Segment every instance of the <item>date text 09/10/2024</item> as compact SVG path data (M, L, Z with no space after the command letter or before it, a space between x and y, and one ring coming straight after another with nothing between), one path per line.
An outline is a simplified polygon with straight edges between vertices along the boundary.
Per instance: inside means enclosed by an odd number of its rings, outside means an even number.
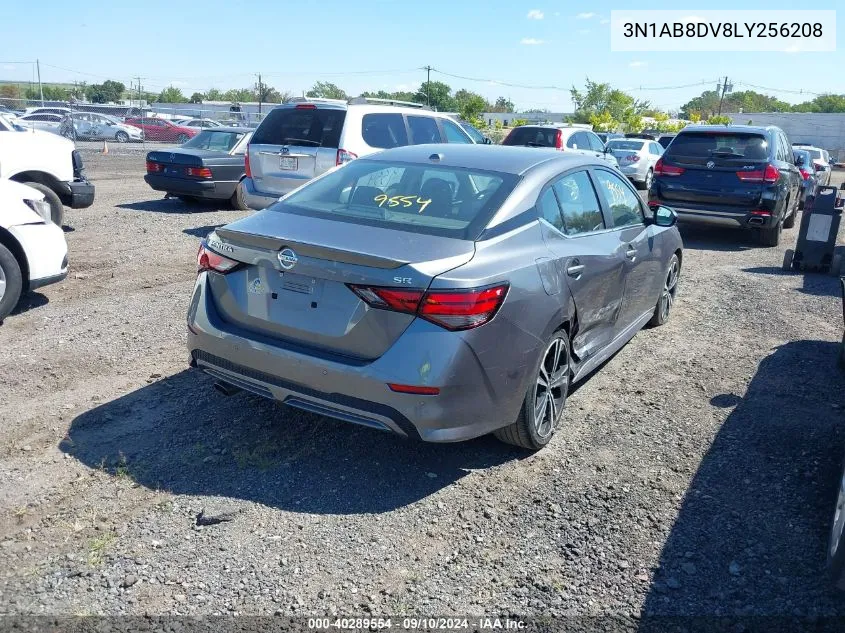
M517 619L493 617L469 618L452 617L446 618L441 617L363 618L317 618L308 618L308 629L318 631L347 630L362 630L451 631L479 631L484 630L521 631L527 629L527 622Z
M741 24L736 22L680 22L666 23L652 22L647 23L631 22L624 22L622 34L626 38L697 38L716 37L739 38L805 38L814 37L819 38L823 36L823 27L821 23L783 23L745 22Z

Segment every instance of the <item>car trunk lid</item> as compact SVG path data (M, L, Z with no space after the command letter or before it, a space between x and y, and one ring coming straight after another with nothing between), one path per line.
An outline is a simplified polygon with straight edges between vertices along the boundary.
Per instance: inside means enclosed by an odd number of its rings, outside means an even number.
M218 311L224 320L273 341L285 342L363 360L379 358L414 320L415 315L369 307L346 284L425 290L434 277L469 261L474 255L473 241L410 233L394 229L364 226L318 218L265 211L217 230L217 239L226 246L226 255L244 263L242 267L225 275L210 273L210 287Z

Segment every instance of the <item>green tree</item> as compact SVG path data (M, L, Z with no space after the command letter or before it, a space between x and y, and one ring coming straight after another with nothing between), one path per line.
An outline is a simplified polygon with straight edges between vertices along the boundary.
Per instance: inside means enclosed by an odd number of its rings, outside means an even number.
M22 107L20 87L16 84L2 84L0 87L0 104L6 107L14 109Z
M528 124L528 120L523 118L517 118L519 119L514 119L510 122L513 127L517 127Z
M173 86L169 86L160 93L158 100L161 103L183 103L187 100L179 88Z
M318 98L339 99L344 100L348 99L346 92L333 83L317 81L307 93L307 97Z
M205 95L200 92L196 92L191 95L190 99L190 103L202 103L203 100L205 100Z
M496 99L495 103L490 106L490 112L515 112L515 107L514 103L505 97L501 96Z
M427 103L433 108L439 111L453 112L458 110L457 104L451 93L451 89L447 84L437 81L431 82L424 82L414 96L413 101L420 103Z
M224 96L224 95L219 89L213 88L209 88L205 94L205 100L210 101L222 101Z
M727 125L732 122L731 118L725 115L712 115L707 120L707 124L712 125Z
M838 113L845 112L845 94L823 94L816 97L811 101L801 103L794 107L794 111L807 112Z
M456 92L454 98L458 108L458 111L463 119L469 121L477 118L490 107L486 100L479 94L462 89Z
M403 91L389 92L382 90L373 92L371 91L366 91L361 93L362 97L397 100L411 102L420 102L417 98L417 92ZM424 103L424 98L422 102Z
M230 89L223 94L221 100L232 102L248 102L256 100L256 96L252 90L248 88L241 89Z
M101 103L114 102L120 100L125 90L125 85L119 81L107 80L100 84L93 84L88 87L87 95L92 102L97 103Z
M594 82L587 78L584 91L578 89L573 86L570 91L572 100L576 107L575 118L577 122L588 123L591 115L607 111L613 119L620 121L636 116L641 116L643 112L650 108L650 104L646 101L640 101L620 90L612 88L611 84Z
M607 110L590 115L589 123L593 126L595 131L610 132L616 131L619 127L619 121L613 118Z

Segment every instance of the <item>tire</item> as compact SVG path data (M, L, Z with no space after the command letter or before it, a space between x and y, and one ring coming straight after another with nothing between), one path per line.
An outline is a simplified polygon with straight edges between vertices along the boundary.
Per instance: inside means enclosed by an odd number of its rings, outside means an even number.
M830 269L831 274L838 277L841 273L843 268L843 257L841 253L834 255Z
M187 204L192 205L196 205L200 203L199 199L193 196L180 195L176 197L181 201Z
M636 188L643 190L649 190L651 186L653 179L653 169L650 168L647 173L643 182L641 183L636 183Z
M666 275L664 279L664 284L657 302L652 316L647 325L651 327L655 327L663 325L668 321L671 315L671 310L677 295L680 276L680 261L677 254L673 254L666 269Z
M50 206L51 212L51 218L54 224L60 227L63 225L64 206L61 200L55 192L47 186L40 183L30 182L26 182L25 184L35 189L44 194L46 203L47 201Z
M782 270L785 272L791 272L792 268L794 253L793 249L787 249L784 254L784 258L782 264Z
M126 132L121 130L122 131L118 131L115 135L115 140L119 143L125 143L129 142L129 136Z
M23 279L19 263L11 252L2 244L0 244L0 323L15 307L18 303L22 294L23 284Z
M251 209L249 207L246 203L244 195L243 181L240 181L237 185L235 191L230 200L231 204L235 210L247 211Z
M839 365L841 369L845 370L845 334L843 334L843 338L842 343L840 348L839 361Z
M783 223L779 222L773 227L761 229L758 232L758 240L761 245L769 247L774 247L779 245L782 231Z
M792 212L789 216L784 219L783 224L783 228L790 229L794 227L796 221L799 204L795 203L793 206Z
M186 134L182 133L177 136L176 141L179 145L181 145L188 141L190 137Z
M837 498L828 541L827 554L827 565L832 577L835 587L840 590L845 589L845 539L843 539L843 527L845 527L845 466L840 473L839 485L837 491Z
M495 437L501 441L522 448L533 451L539 450L549 443L562 419L571 378L570 355L570 343L566 330L558 330L553 334L542 355L534 374L534 379L528 388L519 414L515 422L494 432Z

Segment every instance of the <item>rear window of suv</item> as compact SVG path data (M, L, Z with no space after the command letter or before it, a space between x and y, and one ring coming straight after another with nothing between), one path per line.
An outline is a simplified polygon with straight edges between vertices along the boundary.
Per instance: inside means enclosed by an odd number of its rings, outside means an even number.
M377 161L358 159L330 173L295 192L273 207L275 211L411 232L463 239L476 239L494 213L510 193L518 180L514 174L424 164Z
M714 132L702 131L700 132L683 132L676 136L667 149L666 155L675 159L689 158L693 159L746 160L765 160L769 155L767 139L763 134L730 132Z
M346 113L345 109L323 108L282 107L272 110L256 130L251 142L255 144L283 145L338 148Z
M501 144L505 145L518 146L528 145L546 147L555 147L556 136L558 130L554 128L528 127L519 127L513 129L504 140Z

